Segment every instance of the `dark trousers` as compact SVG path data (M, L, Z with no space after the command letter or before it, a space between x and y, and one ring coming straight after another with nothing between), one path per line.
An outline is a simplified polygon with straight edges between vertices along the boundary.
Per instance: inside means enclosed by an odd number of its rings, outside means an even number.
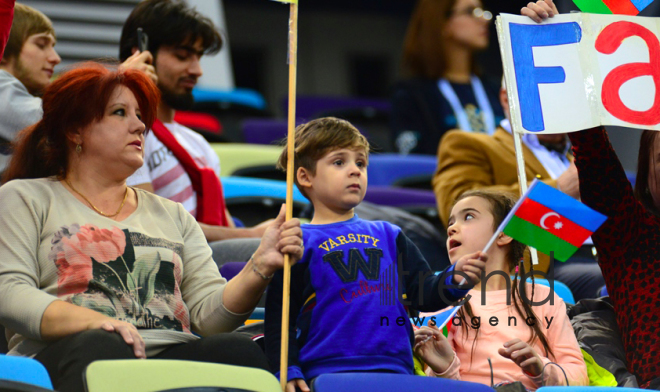
M132 347L126 344L119 334L99 330L89 330L69 336L51 344L34 357L45 366L51 378L55 389L61 392L79 392L84 391L83 372L90 363L97 360L126 359L135 359ZM174 359L216 363L259 368L270 371L267 358L259 346L247 336L235 333L225 333L211 336L189 343L174 345L152 358L159 359Z
M600 290L605 284L603 276L596 257L592 252L592 246L582 246L574 255L565 262L554 260L554 279L558 280L566 284L570 289L573 294L576 301L586 298L597 298Z

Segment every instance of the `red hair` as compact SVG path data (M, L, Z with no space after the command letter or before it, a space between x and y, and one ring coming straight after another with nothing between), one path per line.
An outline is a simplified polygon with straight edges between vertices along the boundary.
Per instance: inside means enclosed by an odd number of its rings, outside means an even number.
M142 115L142 120L148 130L156 119L158 101L161 100L159 90L150 78L140 71L134 70L111 70L98 63L87 62L65 73L47 87L42 97L43 117L38 123L21 131L14 146L14 153L9 166L4 175L3 181L25 178L39 178L55 176L61 179L65 177L68 171L68 158L72 145L66 136L74 131L84 129L92 123L102 119L111 96L117 87L124 86L133 92Z

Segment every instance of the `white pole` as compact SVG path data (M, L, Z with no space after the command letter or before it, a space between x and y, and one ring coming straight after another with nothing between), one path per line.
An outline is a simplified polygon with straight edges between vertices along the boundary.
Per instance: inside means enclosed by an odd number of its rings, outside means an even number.
M521 195L525 194L527 190L527 179L525 169L525 164L523 155L522 138L522 133L512 129L514 140L514 145L515 149L518 173L518 179L520 187L520 191ZM538 256L537 251L534 247L530 247L530 252L533 265L538 265ZM512 126L513 129L513 123Z

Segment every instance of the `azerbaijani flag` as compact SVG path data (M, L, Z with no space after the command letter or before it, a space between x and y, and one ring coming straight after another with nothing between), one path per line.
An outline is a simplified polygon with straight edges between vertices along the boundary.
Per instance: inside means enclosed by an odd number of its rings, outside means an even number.
M607 217L554 188L535 179L527 191L514 207L500 227L505 234L546 254L553 252L556 259L564 261L571 257L590 235L600 227Z
M436 312L426 313L421 313L415 318L411 318L411 322L413 325L413 329L418 329L422 326L428 326L429 322L433 321L437 327L441 330L444 336L447 337L452 325L452 320L461 307L462 306L457 306Z
M653 0L573 0L576 5L582 12L602 14L619 14L635 16L653 2Z

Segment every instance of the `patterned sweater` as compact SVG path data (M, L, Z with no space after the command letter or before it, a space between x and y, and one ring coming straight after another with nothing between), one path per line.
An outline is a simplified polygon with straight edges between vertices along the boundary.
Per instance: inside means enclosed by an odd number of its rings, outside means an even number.
M155 354L169 345L188 342L199 338L194 333L204 336L221 332L229 332L242 324L249 314L239 315L230 312L221 304L225 283L211 257L212 253L196 220L179 204L138 189L138 207L130 216L120 222L101 216L74 197L60 182L50 178L11 181L0 188L0 323L7 328L10 354L33 356L46 346L40 335L41 319L46 308L55 300L63 300L133 324L137 327L145 342L148 356Z
M634 197L633 190L603 128L596 128L569 134L579 174L581 198L583 203L610 217L592 237L599 253L599 262L617 315L617 319L626 353L626 360L629 371L637 376L640 386L645 387L655 378L660 377L660 362L657 357L660 347L660 290L658 283L660 276L660 219L649 212Z
M288 380L302 378L309 380L322 374L346 371L384 371L406 374L413 374L412 343L415 337L404 304L420 310L433 311L443 308L464 295L467 291L443 286L451 283L451 276L446 273L435 275L415 245L402 233L400 228L387 222L361 220L356 216L346 221L320 225L302 225L305 245L305 255L291 270L290 324ZM276 274L267 291L265 327L266 352L273 370L279 370L281 331L282 282L283 276L281 271Z

